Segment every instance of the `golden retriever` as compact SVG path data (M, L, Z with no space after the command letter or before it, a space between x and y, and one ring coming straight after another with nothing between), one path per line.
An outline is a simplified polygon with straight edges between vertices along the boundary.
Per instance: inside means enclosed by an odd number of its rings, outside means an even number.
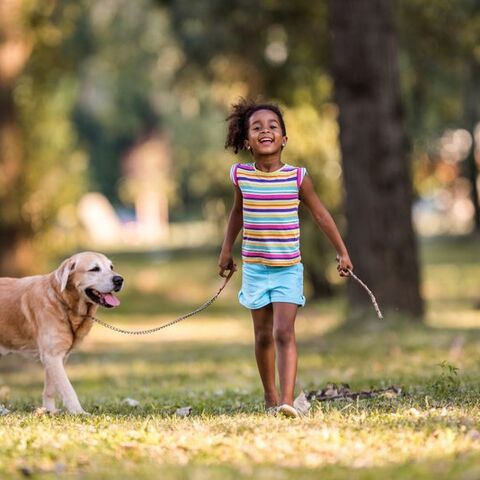
M99 305L108 308L118 306L120 302L113 294L122 288L123 278L114 271L112 263L105 255L93 252L81 252L63 261L59 268L49 274L18 278L0 278L0 356L10 353L18 353L38 359L43 363L45 378L43 394L43 408L49 412L56 412L55 397L58 393L67 411L71 413L86 413L83 409L65 371L64 364L70 352L89 333L94 321L88 316L94 316Z

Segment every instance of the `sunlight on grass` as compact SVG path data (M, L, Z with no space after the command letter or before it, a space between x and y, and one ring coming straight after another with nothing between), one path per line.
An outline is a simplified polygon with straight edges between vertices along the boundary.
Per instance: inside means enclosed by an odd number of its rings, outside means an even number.
M12 411L0 419L0 477L5 478L34 474L69 475L84 479L119 478L225 479L396 478L478 478L480 474L480 383L480 311L475 308L479 293L480 266L473 259L477 245L444 243L423 245L424 291L428 299L428 312L425 325L412 324L404 319L371 320L361 329L350 332L341 327L345 309L344 298L309 304L298 312L297 329L299 356L297 392L321 389L327 382L348 383L355 390L401 385L403 394L394 398L314 403L310 416L294 421L264 415L262 393L253 352L253 334L249 312L239 306L236 297L240 279L238 274L219 300L204 313L149 336L124 336L96 325L79 350L73 353L66 368L83 405L93 415L86 417L35 415L35 408L40 404L43 379L41 366L12 356L1 359L0 401ZM212 254L203 253L177 258L161 256L121 257L115 260L128 280L119 310L98 312L101 319L131 330L160 325L198 306L217 290L219 283ZM175 415L176 408L192 406L192 416L182 419ZM138 407L128 406L124 401L126 397L138 400Z

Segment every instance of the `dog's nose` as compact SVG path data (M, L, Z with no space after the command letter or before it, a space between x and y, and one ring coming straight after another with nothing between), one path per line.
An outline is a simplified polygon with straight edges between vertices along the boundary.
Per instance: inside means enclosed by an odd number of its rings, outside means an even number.
M115 287L119 289L120 288L122 287L124 279L121 276L117 275L112 278L112 281Z

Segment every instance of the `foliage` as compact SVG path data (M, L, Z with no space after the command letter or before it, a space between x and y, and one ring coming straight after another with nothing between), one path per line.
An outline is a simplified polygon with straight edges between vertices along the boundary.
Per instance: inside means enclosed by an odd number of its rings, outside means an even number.
M436 395L447 395L454 394L458 391L461 384L458 374L459 368L448 362L444 360L438 365L441 369L441 374L432 382L431 387L433 391Z
M398 3L398 27L402 54L401 67L403 86L403 98L407 106L408 122L411 137L415 139L431 139L440 135L445 127L464 126L466 99L462 93L468 82L469 69L471 65L480 63L477 39L480 33L480 3L476 0L459 1L455 0L447 0L426 4L420 0L409 0Z
M400 42L402 46L401 67L404 102L407 114L407 126L414 145L412 154L417 172L415 186L421 196L432 195L435 186L448 191L463 188L457 178L461 177L469 192L470 200L474 207L474 228L480 229L480 198L476 184L478 176L478 163L475 152L478 148L478 138L474 138L480 115L480 51L478 45L480 30L480 2L476 0L458 1L448 0L426 4L417 0L409 0L404 2L398 2L398 18ZM443 132L459 128L464 129L470 142L458 165L448 159L442 165L441 139Z
M25 2L24 21L24 33L31 42L32 48L27 64L15 82L14 95L17 122L21 133L22 155L21 187L15 194L22 210L16 222L23 221L35 236L35 242L29 248L46 253L64 245L66 235L70 235L75 224L75 203L86 186L87 162L84 152L79 148L75 131L70 121L70 117L76 97L75 62L70 51L65 50L83 8L76 2L65 1L58 4L32 1ZM42 268L40 261L36 268ZM58 214L62 220L58 224Z
M91 182L93 187L99 189L115 203L119 203L119 183L122 176L122 160L133 145L154 132L162 132L165 128L163 119L175 109L175 99L168 94L174 72L181 62L182 55L170 36L167 13L161 9L153 9L150 0L135 2L117 0L112 2L89 2L90 8L86 11L83 23L76 34L78 39L89 45L89 51L79 70L80 89L76 104L75 123L82 140L87 147L91 157Z
M41 2L31 0L25 2L25 29L33 41L32 55L14 90L26 156L23 185L16 201L34 236L39 250L56 249L62 244L75 248L79 238L75 217L75 202L85 189L100 189L116 205L130 206L123 193L122 160L132 145L153 131L165 133L172 146L172 174L168 188L173 221L208 217L223 225L232 195L227 172L235 158L223 151L224 119L230 104L241 95L259 95L279 101L285 108L290 139L284 160L307 167L322 198L342 227L336 110L333 105L330 73L327 2L291 2L239 0L228 2L220 0L141 0L133 3L123 0ZM416 163L436 145L435 140L444 128L462 123L468 98L462 94L469 72L478 62L478 4L477 0L430 2L410 0L397 2L403 92ZM327 259L332 254L331 248L309 221L303 221L303 249L309 275L325 282ZM2 205L2 221L19 217L17 210L7 213ZM433 182L416 183L420 191L426 191ZM429 179L436 175L428 170Z

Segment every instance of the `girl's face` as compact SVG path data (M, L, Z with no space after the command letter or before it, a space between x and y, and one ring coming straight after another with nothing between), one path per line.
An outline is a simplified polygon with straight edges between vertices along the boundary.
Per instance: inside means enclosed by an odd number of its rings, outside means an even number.
M287 141L287 137L283 135L279 117L272 110L262 109L253 113L249 118L247 137L245 144L248 150L249 146L254 154L265 155L269 155L279 153L285 145Z

